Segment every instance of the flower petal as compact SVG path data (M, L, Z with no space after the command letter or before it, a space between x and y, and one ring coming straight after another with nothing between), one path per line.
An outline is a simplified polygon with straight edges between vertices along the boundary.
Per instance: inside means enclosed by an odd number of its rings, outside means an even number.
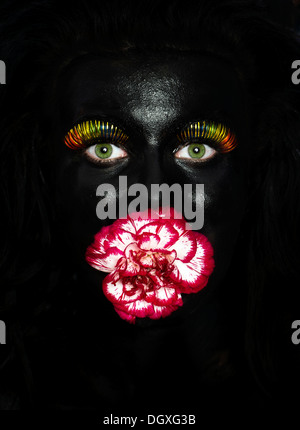
M153 307L154 311L152 315L149 315L150 320L151 319L155 319L164 318L168 316L172 313L177 310L179 306L178 305L174 306L175 305L163 306L158 306L154 305Z
M177 258L184 262L188 262L189 261L193 258L196 253L197 247L197 243L194 236L195 232L194 234L192 231L187 231L182 234L174 244L170 247L169 246L169 250L175 250L177 254Z
M106 249L105 245L107 241L107 237L111 228L111 226L105 226L94 236L94 240L92 244L88 247L93 247L95 250L101 254L104 254Z
M172 219L172 225L174 229L178 232L179 236L183 234L183 233L187 231L186 224L187 224L185 220L178 219L174 219L173 221Z
M135 262L135 261L129 259L125 259L126 263L125 265L120 272L123 277L132 277L138 275L140 271L140 265Z
M127 303L123 305L115 305L115 309L116 308L131 315L142 318L152 315L154 311L153 306L152 304L145 301L146 300L140 299L142 300L137 300L134 302Z
M176 289L173 287L164 286L156 290L151 291L146 293L146 301L150 302L155 305L161 306L165 306L171 304L177 304L178 300L178 295Z
M118 248L114 247L110 249L102 256L97 250L95 250L93 246L87 247L86 256L86 261L93 267L98 270L105 272L110 272L114 270L118 264L119 260L125 256Z
M213 253L213 248L211 244L207 238L203 234L197 233L195 237L196 238L197 246L197 250L195 255L190 262L190 264L194 266L195 262L201 260L202 264L201 269L201 273L207 276L210 276L215 266L213 257L214 251Z
M160 239L157 249L161 249L166 248L174 244L176 240L177 240L179 236L177 231L172 226L171 222L164 220L157 220L146 225L139 229L137 232L138 237L144 233L149 232L147 233L152 233L158 235Z
M209 260L203 265L199 269L199 263L197 260L187 263L183 263L179 260L176 260L174 264L177 268L177 272L175 269L170 275L170 278L176 282L180 282L179 290L184 293L196 293L206 286L207 282L210 274L212 273L214 266L213 260ZM178 280L178 272L180 278ZM200 269L203 272L199 272Z
M165 278L164 280L163 276L159 276L159 273L154 269L153 269L147 272L148 279L149 278L153 282L154 286L156 286L160 288L165 286Z
M139 237L146 233L151 233L155 235L156 235L158 227L160 226L160 222L159 222L151 220L148 223L140 227L137 231L137 236Z
M133 302L139 299L143 295L143 290L132 286L132 289L129 295L128 285L124 289L124 279L122 278L115 282L111 276L112 275L107 275L103 281L102 285L103 291L108 300L109 300L114 304L123 304Z
M136 231L137 231L144 226L152 222L151 218L149 217L150 211L150 210L145 212L139 213L132 213L127 216L132 220L130 221L134 224Z
M112 247L117 247L120 251L124 251L127 246L131 243L132 243L136 242L135 235L127 231L120 229L112 229L108 236L107 237L107 244L105 244L107 248L108 249Z
M122 310L117 308L118 307L114 307L115 310L121 318L129 322L130 323L134 324L136 319L136 317L127 313Z
M134 221L129 218L127 219L119 219L115 220L113 224L110 226L109 226L110 228L119 229L126 231L134 235L136 234L136 228L134 222Z
M150 250L157 249L158 246L160 242L160 237L156 234L148 232L145 232L137 236L137 242L139 247L144 250Z
M192 267L190 267L189 263L184 263L180 260L176 260L174 263L177 269L177 271L174 270L170 275L170 278L176 282L180 283L179 287L178 287L180 291L186 293L190 293L195 292L198 287L201 283L203 275L197 271Z

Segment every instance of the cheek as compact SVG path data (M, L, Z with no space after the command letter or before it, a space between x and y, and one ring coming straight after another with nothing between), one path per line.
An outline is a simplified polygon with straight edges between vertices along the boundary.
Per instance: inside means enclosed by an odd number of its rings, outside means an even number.
M99 173L99 169L92 169L81 159L77 161L76 159L70 160L70 157L66 157L57 167L55 184L56 183L54 200L56 205L55 209L62 234L62 239L67 240L72 256L78 261L83 260L86 248L92 240L95 233L104 225L104 221L99 220L96 215L96 206L99 199L96 195L97 187L108 179Z
M206 183L205 190L205 215L204 226L202 230L203 234L208 237L214 249L215 264L216 262L214 277L219 278L223 277L232 259L239 234L242 220L244 216L247 199L247 189L243 174L231 170L221 175L215 175L212 181Z

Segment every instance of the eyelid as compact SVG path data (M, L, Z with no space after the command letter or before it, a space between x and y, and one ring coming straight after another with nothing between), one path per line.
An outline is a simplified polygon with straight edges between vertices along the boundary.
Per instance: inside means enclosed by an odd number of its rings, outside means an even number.
M71 149L76 150L84 148L92 144L97 141L100 142L104 142L116 144L124 144L128 140L128 136L124 133L122 129L115 125L106 121L98 120L88 120L78 123L71 129L69 131L64 138L64 143Z
M178 141L182 144L197 142L203 143L207 142L207 144L215 147L218 151L222 153L226 153L232 151L236 147L238 143L235 135L230 128L223 124L217 122L204 120L202 121L198 121L191 123L182 129L177 135Z

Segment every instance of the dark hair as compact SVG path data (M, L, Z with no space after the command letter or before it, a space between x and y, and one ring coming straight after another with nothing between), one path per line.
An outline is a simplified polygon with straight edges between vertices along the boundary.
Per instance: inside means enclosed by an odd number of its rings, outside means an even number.
M41 339L38 328L49 312L55 320L58 314L49 309L63 308L63 299L58 300L55 287L64 278L67 286L70 280L63 272L60 264L55 231L58 227L52 202L47 165L41 158L42 153L46 154L51 166L51 152L47 147L47 105L60 70L74 58L88 52L115 52L125 56L137 51L183 50L217 56L233 65L246 85L251 98L250 126L252 139L256 142L252 157L253 170L249 182L250 201L237 252L243 276L241 288L248 291L247 308L241 307L241 314L246 358L252 372L261 388L276 397L282 388L292 384L299 369L298 353L291 341L291 323L298 318L297 309L299 301L299 205L300 105L299 88L291 83L291 65L298 55L299 45L292 31L284 29L268 20L262 2L225 0L179 1L133 1L103 0L99 1L75 1L71 4L55 1L8 2L2 6L0 30L0 58L5 61L7 69L7 84L1 86L0 147L2 206L6 221L1 227L1 263L2 277L0 295L2 302L0 318L7 323L10 352L3 358L2 369L9 375L17 369L20 381L2 377L7 409L16 407L13 389L34 401L33 362L28 359L27 350L36 347L35 339ZM71 309L70 293L67 287L65 293Z

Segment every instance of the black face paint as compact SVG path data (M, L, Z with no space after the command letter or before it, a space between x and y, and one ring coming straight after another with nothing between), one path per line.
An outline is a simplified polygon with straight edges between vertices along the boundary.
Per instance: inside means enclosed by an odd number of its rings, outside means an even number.
M96 215L96 207L99 199L96 195L96 188L103 183L108 183L118 189L119 175L127 176L128 186L137 183L143 184L150 190L151 184L200 184L204 184L205 196L204 225L201 231L213 245L216 266L207 288L216 289L220 284L231 261L247 199L246 178L247 154L251 150L248 140L247 112L245 91L234 70L228 65L216 59L186 53L179 56L175 54L150 56L131 56L124 58L114 58L84 57L69 65L59 78L56 97L59 110L55 113L57 134L53 136L52 144L58 161L55 171L57 208L77 270L89 285L98 291L103 275L88 268L84 257L86 248L92 241L94 234L112 221L100 221ZM123 130L129 138L126 147L128 156L106 165L96 164L83 156L82 152L69 149L63 142L63 138L75 124L95 118L115 124ZM205 162L194 162L173 156L177 145L176 135L189 123L206 119L229 126L234 131L239 145L231 152L221 153ZM194 193L192 197L194 204L202 197ZM189 297L189 306L193 307L193 298Z

